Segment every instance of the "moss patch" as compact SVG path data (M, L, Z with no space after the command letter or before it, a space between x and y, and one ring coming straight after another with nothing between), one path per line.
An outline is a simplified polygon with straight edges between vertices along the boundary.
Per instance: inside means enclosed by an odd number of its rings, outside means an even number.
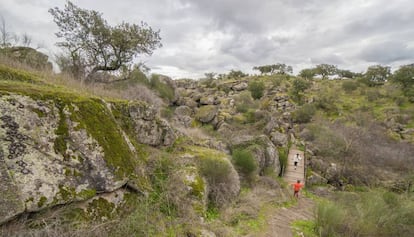
M44 206L47 200L48 199L44 196L42 196L39 200L37 204L39 208Z
M116 124L110 112L100 100L96 99L91 99L89 100L81 101L75 104L80 109L74 112L74 116L79 123L81 127L85 129L93 138L97 140L99 144L103 147L107 164L111 167L117 176L121 178L130 175L134 170L133 159L134 155L130 150Z
M203 198L204 193L205 189L205 184L203 180L200 176L197 176L194 182L190 183L190 187L192 188L191 193L193 195L199 198Z
M16 69L7 67L3 65L0 65L0 80L7 80L25 82L34 83L38 83L42 84L43 82L35 75L34 74L23 71Z
M103 198L97 198L92 201L88 206L87 211L88 217L89 215L92 220L103 220L110 219L115 216L114 215L116 212L115 208L115 204L110 202Z
M60 154L66 157L67 143L69 139L69 134L68 125L66 121L66 117L64 113L64 108L62 104L56 104L58 105L59 113L59 121L58 126L55 132L57 136L54 142L54 149L57 154Z

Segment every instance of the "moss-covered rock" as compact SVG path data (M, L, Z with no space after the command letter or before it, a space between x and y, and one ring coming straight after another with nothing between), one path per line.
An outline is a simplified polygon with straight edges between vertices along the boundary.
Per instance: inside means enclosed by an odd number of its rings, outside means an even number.
M167 122L157 116L155 108L143 102L130 102L128 103L113 103L113 110L116 118L124 130L139 143L154 146L169 146L173 144L176 138L175 132Z
M199 121L204 123L208 123L212 121L215 117L217 114L218 110L217 106L211 105L207 105L199 108L196 113L195 118Z
M30 212L40 210L52 206L79 200L85 200L91 198L98 192L108 192L113 191L124 185L132 174L134 174L137 154L132 152L110 112L100 100L81 100L66 101L64 97L43 100L15 94L2 94L0 98L0 111L2 115L0 119L0 140L1 160L7 173L13 174L13 179L2 179L8 184L3 188L13 187L16 207L9 207L9 210L15 210L12 214L2 213L0 220L3 221L24 211L20 203L24 202L25 209ZM40 117L38 111L42 111Z

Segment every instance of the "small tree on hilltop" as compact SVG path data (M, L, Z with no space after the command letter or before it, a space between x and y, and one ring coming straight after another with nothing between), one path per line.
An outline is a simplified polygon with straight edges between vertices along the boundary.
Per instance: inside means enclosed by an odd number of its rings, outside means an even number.
M301 78L295 78L297 79L293 80L292 86L291 93L294 99L296 99L296 101L300 103L302 102L303 92L311 86L311 83Z
M327 79L329 75L333 75L337 73L338 70L336 66L334 65L324 64L320 64L316 66L315 70L316 74L321 75L323 79Z
M401 66L398 70L393 73L395 74L391 77L391 81L400 85L401 85L404 94L408 97L411 102L414 102L414 64L409 64L411 65L405 65Z
M251 81L248 86L249 91L251 92L251 96L255 99L260 99L264 94L265 84L261 81Z
M300 71L299 76L305 79L312 79L316 74L316 73L315 69L304 69Z
M65 40L56 44L66 50L73 65L77 65L81 62L85 70L88 77L96 72L103 71L111 72L116 71L122 67L126 67L137 55L142 54L151 55L156 48L161 47L159 31L155 31L144 22L139 25L124 22L115 26L110 26L98 11L82 9L68 1L64 9L53 8L49 9L59 29L56 36Z
M370 86L380 85L387 81L388 79L391 75L391 68L387 66L375 65L369 67L364 75L365 83Z
M228 77L231 78L240 78L248 76L248 75L239 70L232 70L228 73Z

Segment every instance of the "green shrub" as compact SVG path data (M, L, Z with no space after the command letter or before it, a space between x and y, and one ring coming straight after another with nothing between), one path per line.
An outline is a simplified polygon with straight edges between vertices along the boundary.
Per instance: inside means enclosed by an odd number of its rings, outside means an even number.
M345 218L345 214L343 210L333 203L325 201L318 204L316 211L315 227L318 234L322 237L328 237L341 236L337 232L340 228L343 223L344 225Z
M160 81L162 80L159 79L159 75L157 75L153 74L151 77L150 84L152 89L156 90L162 98L170 100L170 101L173 100L174 96L175 96L174 92L174 88L173 88L167 84Z
M280 87L282 83L282 79L277 77L276 78L272 78L271 81L274 87Z
M264 92L265 86L264 82L260 81L253 81L249 83L248 88L251 93L251 96L255 99L259 99L263 96Z
M139 68L136 68L132 70L129 75L129 79L143 85L150 86L150 81L147 77Z
M211 152L206 150L203 150L200 159L200 172L207 181L208 197L208 205L219 208L231 202L236 196L238 194L240 185L238 176L232 165L227 158L218 153Z
M226 180L231 169L230 164L220 157L219 158L213 157L206 157L201 160L200 170L202 175L207 178L207 180L213 183L224 183Z
M315 106L320 109L328 113L329 114L333 114L337 113L338 109L336 106L336 102L338 101L338 97L337 92L333 90L328 90L330 91L326 91L318 95L319 96L315 98Z
M312 104L306 104L297 110L293 112L292 116L294 121L300 123L305 123L310 122L312 118L316 111L316 109L314 105Z
M290 92L292 99L301 104L302 103L304 102L304 94L303 94L305 90L311 87L311 83L308 81L304 79L300 78L295 78L292 83L292 87L290 91Z
M288 149L284 147L278 147L278 150L279 160L281 168L280 175L283 175L285 169L286 169L288 161Z
M353 91L357 89L358 87L358 83L354 81L348 80L347 80L342 83L342 88L345 92L349 92L348 93Z
M380 191L370 191L361 193L339 193L335 199L335 203L329 202L321 202L318 206L316 212L316 230L319 236L408 236L414 236L414 202L412 198L406 196L388 192Z
M371 102L375 101L381 98L382 96L380 92L375 88L374 89L368 90L366 94L367 99L370 103Z
M249 91L245 91L234 97L235 101L236 111L240 113L245 113L250 109L257 109L258 107L258 106L253 99L250 92Z
M248 111L244 113L244 117L246 118L245 122L248 123L255 123L257 120L257 115L255 110L251 110L252 109L248 110Z
M251 151L250 151L246 149L242 149L238 148L240 149L235 149L232 154L233 161L239 171L247 177L249 177L256 171L257 167L257 165Z

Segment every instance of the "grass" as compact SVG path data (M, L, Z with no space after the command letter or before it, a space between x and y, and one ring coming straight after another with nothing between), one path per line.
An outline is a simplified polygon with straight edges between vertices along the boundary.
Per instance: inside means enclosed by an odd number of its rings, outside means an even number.
M393 193L381 190L372 190L368 192L358 193L339 193L333 201L326 201L320 202L317 209L316 227L316 232L320 236L408 236L413 236L414 232L414 202L412 197Z
M316 237L319 236L315 234L315 230L316 226L314 221L304 220L300 220L293 222L291 226L294 234L294 237Z

